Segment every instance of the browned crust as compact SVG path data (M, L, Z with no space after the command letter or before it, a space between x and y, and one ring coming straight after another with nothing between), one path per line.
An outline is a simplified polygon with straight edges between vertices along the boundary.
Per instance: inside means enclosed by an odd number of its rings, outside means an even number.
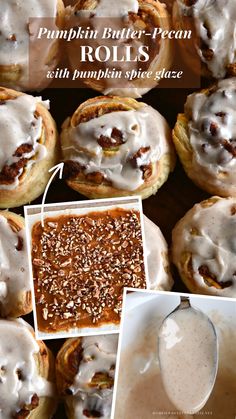
M45 344L45 343L41 341L37 341L39 346L40 350L35 359L37 364L38 370L41 376L51 383L55 383L55 361L52 353ZM30 413L29 419L40 419L51 418L56 409L57 403L57 396L55 393L53 397L39 397L39 404L37 408Z
M97 96L99 97L89 99L81 104L74 113L70 121L70 125L74 127L83 122L87 122L95 117L99 117L105 114L110 113L116 111L121 111L138 110L143 107L144 103L138 102L134 99L130 98L121 98L118 96Z
M82 338L72 338L66 340L57 355L56 360L56 380L58 392L60 396L64 399L67 414L67 418L74 419L73 398L70 389L71 384L74 382L74 379L78 371L81 358Z
M16 295L16 298L13 306L8 308L10 309L7 312L7 316L10 317L14 318L22 316L27 314L31 312L32 310L32 306L31 291L23 291L18 295ZM1 216L5 217L8 221L13 231L19 232L20 231L25 228L25 223L24 218L11 212L7 211L0 211L0 216ZM4 317L2 311L0 305L0 312L1 317Z
M36 109L37 114L42 118L43 127L40 142L45 145L47 152L47 156L42 160L33 165L29 168L25 170L19 179L19 184L15 189L11 190L1 189L1 183L0 186L0 208L11 208L23 205L28 203L35 199L42 194L51 175L47 171L56 164L60 157L60 150L56 125L50 113L42 104L38 103ZM23 93L2 87L0 87L0 100L6 100L16 98L23 94Z
M98 172L94 178L90 175L85 176L81 170L78 174L75 169L75 174L67 180L67 184L73 189L89 198L106 198L126 196L139 195L144 199L156 193L167 179L170 172L174 170L175 164L175 157L170 138L169 145L170 145L169 152L162 157L159 161L147 167L144 168L144 183L137 189L133 191L129 191L115 188L108 182L101 177ZM68 118L64 123L62 127L62 137L66 134L66 130L77 125L82 122L86 122L95 117L101 116L107 113L123 110L123 111L136 110L141 109L145 104L134 99L130 98L121 98L117 96L104 96L91 99L80 105L71 118ZM70 162L66 163L70 166Z
M75 377L78 371L81 359L82 342L82 338L72 338L67 340L61 348L57 355L56 360L56 378L57 386L59 394L63 397L67 395L70 395L68 389L73 383Z

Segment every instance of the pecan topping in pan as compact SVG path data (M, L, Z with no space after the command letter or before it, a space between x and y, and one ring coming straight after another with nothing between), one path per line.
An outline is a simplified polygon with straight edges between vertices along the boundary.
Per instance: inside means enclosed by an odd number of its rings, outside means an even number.
M47 331L64 330L73 327L90 327L103 324L119 322L122 305L122 293L125 286L140 288L146 288L144 266L141 229L139 215L136 211L129 211L118 208L113 210L91 213L87 216L62 216L55 219L47 219L43 230L40 222L34 226L32 236L32 257L36 306L39 329Z

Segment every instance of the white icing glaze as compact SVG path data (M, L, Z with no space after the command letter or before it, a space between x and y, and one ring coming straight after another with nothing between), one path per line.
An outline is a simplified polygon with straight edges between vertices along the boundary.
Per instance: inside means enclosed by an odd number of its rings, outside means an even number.
M168 261L168 247L164 237L161 232L158 226L154 224L151 220L144 216L144 225L145 237L147 260L148 275L147 282L147 288L151 290L160 290L167 291L171 290L173 285L173 281L170 272L170 267Z
M11 419L16 412L20 410L23 405L30 403L33 395L36 394L40 397L47 396L52 396L53 392L53 386L39 375L34 357L39 351L39 347L31 332L33 330L27 323L21 320L0 320L0 385L1 389L0 394L0 415L1 419Z
M21 229L19 232L15 233L10 226L6 217L0 215L0 306L1 312L7 315L14 305L20 293L25 291L29 291L31 287L30 285L29 270L27 260L27 253L25 229ZM19 243L19 238L22 243L22 249L16 250Z
M210 207L203 207L199 204L195 205L176 226L173 232L173 258L174 262L181 272L180 262L183 252L190 252L192 256L193 278L200 290L210 294L231 297L236 297L236 215L230 212L236 205L236 198L229 198L227 199L220 199ZM219 289L206 285L201 274L199 272L199 268L206 265L211 273L216 276L217 281L223 284L232 281L232 285L223 289ZM195 231L199 233L193 234L190 233Z
M130 12L137 13L139 9L139 5L138 0L109 0L109 2L106 0L100 0L97 7L96 6L95 12L97 17L120 17L126 15Z
M162 380L167 394L178 411L196 413L204 406L210 395L215 381L217 366L217 338L212 324L207 317L201 312L191 307L177 310L165 319L159 332L159 357L161 369Z
M29 47L29 38L28 25L30 18L51 17L55 17L57 12L57 0L1 0L0 21L0 65L20 65L22 74L20 83L23 85L27 83L28 75ZM8 40L13 35L15 35L16 41Z
M8 100L0 104L0 140L1 144L0 151L0 172L3 168L5 164L10 165L17 162L24 157L30 159L27 164L28 167L45 157L47 152L46 147L38 142L41 135L43 126L41 117L36 118L35 113L38 102L47 106L47 102L42 102L40 97L35 97L28 95L21 95L16 98ZM17 148L24 144L29 144L33 146L33 150L29 153L25 154L20 157L14 156ZM19 183L19 177L22 173L22 169L14 183L10 184L0 184L0 189L15 189Z
M112 112L78 125L77 127L71 127L62 133L62 147L64 160L72 160L77 162L86 167L85 172L86 174L99 171L116 188L133 191L140 187L144 182L141 166L159 161L164 155L169 152L169 141L170 132L167 123L160 113L149 106L145 105L138 110ZM97 141L101 135L110 138L114 127L122 132L124 142L114 156L105 156L102 148ZM138 161L138 167L134 169L129 160L143 147L150 147L150 150L141 157Z
M236 319L233 307L227 302L219 301L218 310L213 303L214 310L206 312L216 327L219 344L219 367L215 385L210 398L200 413L194 416L180 414L171 403L166 394L161 380L157 352L157 333L166 314L160 308L160 304L156 303L156 311L153 303L150 310L147 310L148 300L146 304L138 305L135 309L130 311L130 317L125 318L124 326L122 337L118 376L117 390L114 419L139 419L149 419L156 416L165 419L200 419L198 418L209 419L209 415L213 419L235 419L236 369L232 366L236 365ZM229 308L222 314L220 303L224 303ZM146 313L142 318L141 313ZM133 321L138 318L138 322Z
M192 168L199 178L204 180L215 188L219 188L226 191L226 193L234 195L236 191L236 158L222 145L222 141L227 141L232 147L236 149L236 78L224 80L218 83L217 91L209 96L203 93L194 93L188 97L185 107L186 114L190 116L190 120L188 124L190 142L193 152ZM217 124L217 131L212 134L211 124ZM225 115L221 115L222 111Z
M212 60L205 60L199 48L199 53L203 62L205 63L215 78L224 78L226 74L226 65L236 62L236 4L234 0L197 0L195 4L192 6L187 7L182 0L177 0L178 6L182 14L194 17L197 32L202 40L214 53ZM210 30L211 36L208 38L208 30Z
M79 370L75 378L74 383L71 389L73 391L74 399L75 418L86 418L83 411L92 407L93 409L98 411L102 414L101 419L110 419L113 390L114 388L98 390L93 388L89 388L88 386L95 374L99 372L108 373L110 377L114 377L115 370L113 368L116 363L116 357L118 341L118 335L105 335L107 336L88 337L84 337L82 342L83 354L83 360L87 360L87 362L82 361L80 364Z

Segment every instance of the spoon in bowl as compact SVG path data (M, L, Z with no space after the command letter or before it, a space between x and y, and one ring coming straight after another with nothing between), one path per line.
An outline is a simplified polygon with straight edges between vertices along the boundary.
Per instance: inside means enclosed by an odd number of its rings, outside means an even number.
M159 331L158 338L158 351L160 368L163 384L166 392L170 400L179 411L191 414L197 413L206 403L213 389L217 375L218 365L218 340L216 331L214 325L207 315L200 310L191 306L189 297L181 297L181 302L164 320Z

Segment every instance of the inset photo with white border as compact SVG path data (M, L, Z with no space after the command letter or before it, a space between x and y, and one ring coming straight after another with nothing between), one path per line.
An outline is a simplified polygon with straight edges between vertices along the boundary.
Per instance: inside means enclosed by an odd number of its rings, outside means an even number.
M191 419L197 417L217 419L235 419L236 409L235 399L236 389L236 310L235 301L229 298L223 298L185 294L125 289L118 351L112 414L111 419L151 419L155 418L170 419Z
M122 307L123 287L143 288L147 287L145 256L143 242L144 238L143 229L142 205L140 197L132 197L89 201L83 201L70 203L29 206L25 206L25 214L29 262L31 269L32 288L36 337L40 339L50 339L118 332Z

